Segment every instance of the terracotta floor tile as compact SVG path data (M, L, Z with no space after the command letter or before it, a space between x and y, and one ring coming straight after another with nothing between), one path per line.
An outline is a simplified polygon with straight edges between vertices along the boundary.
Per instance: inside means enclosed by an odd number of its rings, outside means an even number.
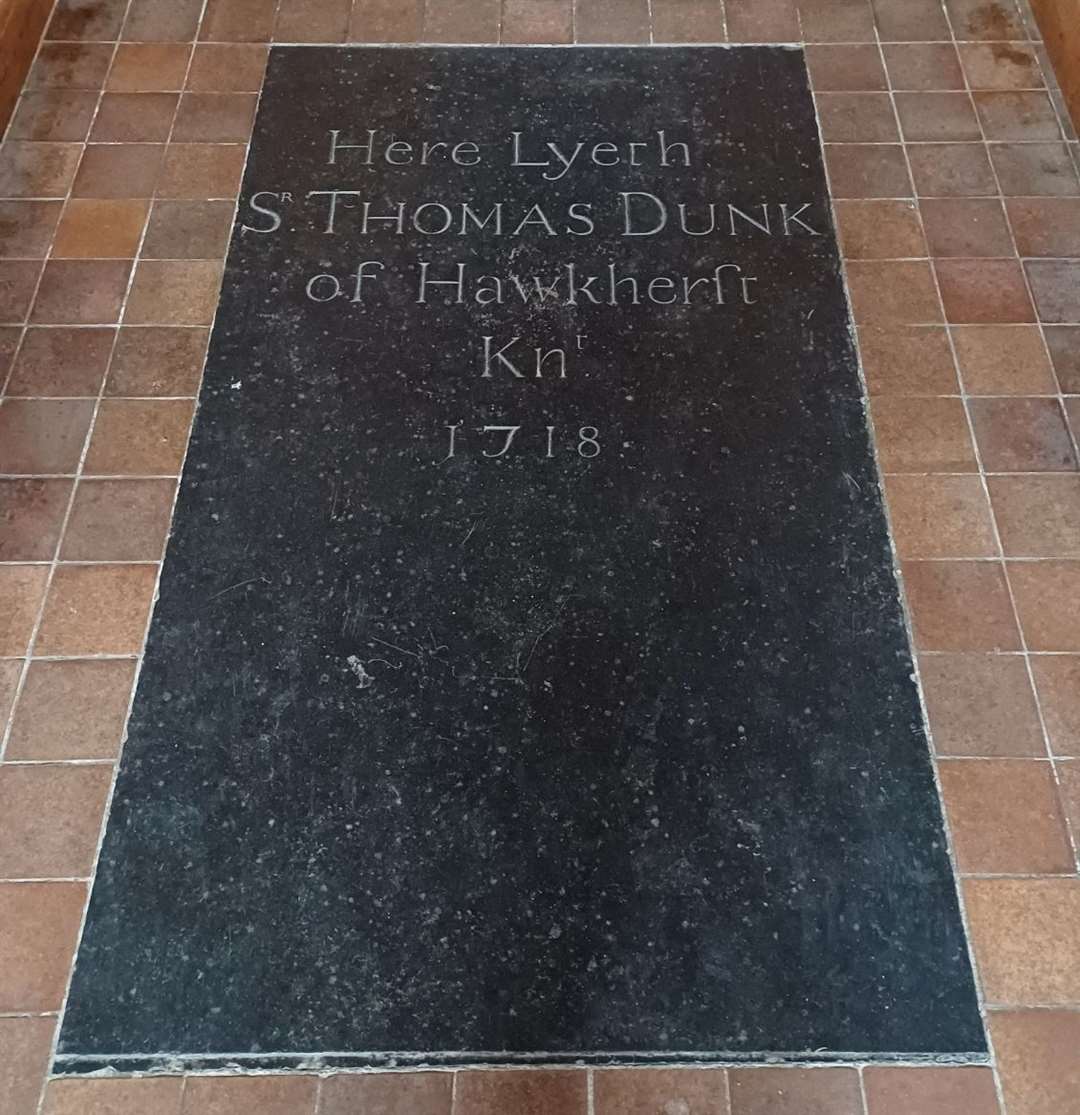
M740 1068L729 1070L732 1115L863 1115L857 1072L851 1068Z
M920 673L935 750L938 755L1004 757L1040 756L1046 754L1038 712L1024 659L1015 655L973 654L936 654L920 656Z
M123 322L128 325L152 324L157 325L205 325L211 323L216 308L223 264L216 262L141 261L137 267Z
M1041 476L995 476L987 479L995 516L1006 555L1014 557L1080 557L1080 475L1047 475Z
M1080 1013L1057 1011L996 1011L989 1014L989 1025L1009 1115L1079 1115L1080 1102Z
M57 235L53 251L54 258L133 258L137 251L150 204L146 200L114 199L72 199L66 207Z
M93 91L100 90L104 84L109 69L113 51L112 45L105 43L42 43L26 83L26 88L63 88Z
M825 153L831 192L834 199L899 198L912 196L912 189L903 148L899 145L869 145L834 144L825 146Z
M38 654L75 656L101 654L127 655L140 653L157 577L157 565L64 565L57 568L50 588L35 648Z
M1012 256L1013 244L1001 202L996 199L939 198L925 199L920 206L931 255L938 257Z
M99 1079L55 1079L49 1082L41 1115L179 1115L184 1081L182 1077L161 1077L157 1078Z
M93 403L88 400L9 400L0 401L0 473L33 474L73 473L79 461L93 412Z
M15 1018L0 1018L0 1109L10 1115L37 1115L39 1097L50 1060L55 1019L51 1017L19 1017Z
M260 44L198 44L195 48L187 81L187 89L199 92L256 92L261 89L268 56L268 48Z
M7 134L11 139L60 142L81 142L86 138L99 97L96 92L50 89L26 92L20 100Z
M179 474L187 442L194 406L192 401L184 399L145 400L105 399L100 405L91 441L84 464L84 472L88 475L174 476Z
M148 198L153 196L161 170L164 149L162 145L125 144L121 145L93 145L87 147L72 189L72 196L78 198Z
M51 561L55 552L71 491L71 480L0 480L0 561Z
M124 43L119 46L108 78L107 89L113 92L137 93L144 92L177 91L183 88L191 49L190 44L146 42L142 43Z
M56 1012L62 1004L81 921L86 892L85 883L0 883L0 1011Z
M972 90L991 89L1028 90L1043 88L1044 84L1038 62L1033 51L1025 42L995 42L991 43L962 43L959 48L962 64Z
M873 42L875 37L874 17L868 0L798 0L798 7L803 37L807 43L820 42Z
M905 141L925 141L942 142L980 139L978 123L968 95L960 92L900 92L895 95L896 108Z
M119 36L127 5L127 0L59 0L47 29L46 39L113 41Z
M319 1105L319 1115L356 1115L357 1111L369 1115L451 1115L453 1077L451 1073L428 1072L373 1074L343 1074L325 1078L322 1083Z
M1074 836L1080 832L1080 760L1074 759L1058 760L1056 765L1059 783L1059 790L1064 811L1072 829Z
M860 324L928 324L942 319L930 264L924 261L852 261L847 264L848 282L854 320Z
M494 43L498 41L500 18L500 0L426 0L422 35L425 41L439 43ZM645 38L631 41L648 42L647 11L644 4L631 0L628 5L621 0L578 0L578 41L591 41L584 37L595 24L597 6L603 7L609 19L609 33L619 34L623 29L632 25L640 10L645 12ZM629 9L634 10L631 18L623 22ZM621 41L617 38L607 41Z
M937 765L958 868L964 874L1069 873L1075 868L1052 767L1048 762L1031 759L942 760Z
M573 0L503 0L501 41L505 43L570 43L573 38ZM385 19L372 21L372 5L368 3L366 12L361 12L359 5L354 5L353 26L362 33L365 20L375 23L375 32L381 42L387 33ZM681 26L677 20L672 23L672 33L677 33Z
M988 562L905 562L903 566L904 585L911 614L916 647L923 651L970 651L1017 650L1020 644L1003 572L999 564Z
M945 0L945 7L948 12L953 30L958 40L1013 40L1026 38L1023 22L1012 0L993 0L992 4L983 0Z
M653 42L658 43L716 43L726 41L725 22L722 5L708 0L651 0Z
M990 557L997 552L990 510L980 478L976 476L889 476L885 483L891 522L898 554L901 558L916 559Z
M141 254L143 259L224 259L232 223L234 204L230 201L212 201L204 202L159 200L154 206Z
M279 42L340 43L346 39L351 9L351 0L280 0L273 40Z
M945 196L949 197L988 196L997 194L997 184L984 146L980 144L928 144L909 147L908 151L917 194L921 197Z
M128 41L155 42L189 42L195 37L203 5L201 0L132 0L122 31L121 38Z
M177 93L162 92L128 93L110 92L102 95L101 104L90 134L91 143L160 143L168 139L178 99Z
M960 90L964 88L964 77L955 46L948 42L934 43L891 43L882 48L892 89L903 91L935 91Z
M422 36L423 0L354 0L350 24L350 41L404 43L420 41Z
M914 202L885 200L857 201L852 200L836 202L836 212L843 255L849 259L897 259L926 256L927 252L919 219L919 214Z
M13 367L7 389L7 395L50 396L97 396L103 379L116 330L109 328L96 329L40 328L29 328Z
M1048 95L1044 92L985 91L973 93L973 99L987 140L1020 141L1045 140L1060 141L1061 133L1056 113Z
M199 33L200 40L217 41L268 42L272 35L278 0L208 0Z
M1080 879L968 879L963 886L971 938L980 977L987 1003L1006 1005L1062 1005L1080 1003Z
M733 42L767 43L772 42L794 42L801 39L795 0L726 0L725 9L729 40Z
M239 188L246 150L244 145L188 144L170 144L167 148L158 189L158 197L199 200L235 197Z
M19 142L9 139L0 148L0 197L46 197L63 198L74 177L83 148L77 144Z
M1080 756L1080 657L1069 655L1036 656L1031 659L1032 670L1052 751L1057 756Z
M175 485L172 480L82 480L79 485L60 556L67 561L161 561L171 515Z
M810 74L812 87L816 93L831 91L883 91L888 88L879 50L874 43L850 45L811 44L805 48L806 63Z
M870 394L923 395L958 394L959 388L946 330L940 327L864 326L858 330L860 357Z
M899 141L899 136L891 99L887 93L818 93L815 98L817 106L822 138L828 143L887 143Z
M977 467L963 404L959 399L879 396L874 398L871 408L880 463L884 472L975 472Z
M940 259L935 264L947 321L959 324L1034 322L1035 316L1019 262L1012 260L998 260Z
M1049 353L1061 390L1067 394L1080 394L1080 328L1073 326L1043 326L1043 332Z
M971 418L984 469L990 472L1054 472L1076 470L1076 458L1058 400L1051 398L975 398L969 404Z
M25 766L0 763L0 879L89 877L96 856L98 840L112 777L112 767L107 765L39 764Z
M950 31L940 3L936 3L932 0L874 0L873 7L879 36L883 42L895 41L944 40L950 38Z
M594 1095L593 1108L595 1115L653 1115L657 1112L691 1112L695 1115L729 1115L728 1088L725 1070L721 1069L641 1069L599 1070L594 1075Z
M46 264L31 315L31 322L43 324L110 324L118 321L131 267L130 260L95 260L51 260Z
M647 0L576 0L575 9L576 42L581 43L648 43L650 35L650 20ZM430 22L425 19L425 37Z
M34 288L41 270L41 265L39 261L0 260L0 321L16 323L24 320L34 295Z
M14 704L17 690L21 676L23 663L21 659L0 659L0 718L6 723L8 717Z
M1032 290L1040 320L1054 324L1080 322L1080 261L1031 260L1024 265Z
M1019 143L1015 144L992 144L989 148L994 167L997 173L1003 194L1007 197L1049 196L1063 196L1072 197L1080 195L1080 180L1065 143Z
M587 1102L587 1075L581 1070L512 1070L508 1071L465 1071L458 1073L455 1091L454 1115L504 1115L512 1110L515 1115L585 1115Z
M1064 400L1064 406L1071 430L1074 441L1080 444L1080 398L1076 397L1071 397Z
M17 706L5 757L10 760L115 759L118 755L136 669L135 659L32 661Z
M0 656L20 657L26 654L33 627L39 611L48 576L48 568L40 565L0 565Z
M1056 392L1054 376L1039 329L1035 326L1019 325L1006 326L978 325L953 327L952 334L961 376L966 392L976 395L1044 394Z
M1034 651L1080 651L1080 561L1057 561L1009 562L1009 574L1020 620L1029 648Z
M990 1067L900 1067L868 1066L863 1076L867 1102L868 1115L1000 1115L993 1072Z
M1080 256L1080 197L1074 198L1027 198L1011 199L1006 202L1009 217L1016 239L1017 250L1021 256Z
M314 1115L317 1079L313 1076L292 1075L288 1076L236 1077L189 1077L186 1082L181 1110L183 1115L235 1115L242 1111L260 1115Z
M31 258L43 258L47 253L54 229L59 219L62 203L58 201L26 201L0 201L0 256Z
M250 136L254 118L257 96L253 93L198 93L190 92L183 95L177 115L173 136L174 141L184 143L221 143L246 142Z
M120 329L106 385L106 396L192 396L197 392L208 341L208 330L196 328L163 328L142 327Z

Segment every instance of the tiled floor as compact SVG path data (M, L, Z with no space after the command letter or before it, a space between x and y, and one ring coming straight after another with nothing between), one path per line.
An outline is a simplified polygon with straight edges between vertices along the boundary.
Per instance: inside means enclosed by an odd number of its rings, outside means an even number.
M227 1112L430 1115L1062 1115L1080 1113L1080 628L1080 184L1077 141L1060 107L1032 20L1002 0L560 0L60 0L0 156L0 626L0 708L6 718L0 765L0 1110L6 1115L223 1115ZM877 439L995 1068L870 1067L478 1072L374 1075L54 1081L38 1103L77 939L180 470L268 42L638 43L806 41Z

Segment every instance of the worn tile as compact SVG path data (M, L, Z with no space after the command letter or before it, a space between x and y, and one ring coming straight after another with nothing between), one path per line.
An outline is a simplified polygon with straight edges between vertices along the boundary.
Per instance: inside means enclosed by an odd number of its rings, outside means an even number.
M139 261L124 315L124 323L128 325L205 325L212 321L217 302L222 269L222 263L203 261Z
M41 259L47 254L53 232L59 218L62 203L58 201L17 200L13 201L0 201L0 256Z
M13 565L0 565L0 656L17 657L25 655L46 587L48 567L40 565Z
M958 869L964 874L1067 873L1073 870L1073 857L1057 792L1053 769L1048 762L1031 759L991 759L975 762L964 759L942 759L937 766Z
M955 47L949 42L931 43L908 42L887 44L882 48L891 87L899 91L936 91L959 90L964 89L964 77Z
M1015 40L1027 38L1021 18L1012 0L944 0L954 34L958 40Z
M99 392L114 342L115 330L107 327L98 329L54 327L31 327L27 331L11 372L6 393L15 396L78 396L95 397Z
M885 93L818 93L815 97L823 141L830 143L887 143L899 141L899 136L891 98Z
M339 43L344 41L348 30L351 8L351 0L280 0L273 38L277 42L318 43Z
M223 143L246 142L250 135L257 99L255 93L198 93L190 92L183 95L176 118L173 140L179 143Z
M989 1013L988 1020L1008 1115L1076 1115L1080 1093L1080 1012L1043 1010L1039 1011L995 1011Z
M938 395L959 394L959 387L946 329L935 326L864 326L858 330L860 357L870 395Z
M897 553L902 558L925 559L990 557L996 553L996 544L990 510L980 478L976 476L912 476L894 475L886 478L886 492Z
M323 1079L319 1099L319 1115L356 1115L359 1111L367 1115L451 1115L453 1077L451 1073L429 1072L397 1072L374 1074L341 1074Z
M0 321L16 323L24 321L34 297L34 290L42 269L40 261L22 260L0 260Z
M912 42L922 40L945 40L950 38L950 30L940 3L935 0L873 0L873 7L879 35L882 41Z
M994 143L988 148L1004 197L1053 196L1080 196L1080 180L1065 143Z
M649 43L650 31L649 10L647 0L576 0L575 13L576 41L580 43ZM425 19L425 37L430 23Z
M573 0L504 0L502 12L501 41L505 43L522 44L569 43L573 41ZM676 2L668 7L673 13L669 34L692 33L694 28L692 19L683 29L685 21L679 18L684 6ZM376 34L380 35L380 41L385 41L378 29L379 22L378 5L369 4L367 18L376 24ZM354 27L363 28L364 17L358 14L358 5L354 5ZM697 10L698 4L692 3L685 6L690 11Z
M995 476L988 479L990 495L1005 554L1014 557L1080 557L1080 475L1040 475Z
M1080 657L1071 655L1032 656L1031 665L1052 753L1063 756L1080 756Z
M1080 1001L1080 879L968 879L963 887L973 949L987 1003L1006 1005L1065 1005Z
M261 88L268 55L268 48L260 44L199 44L195 47L187 80L187 89L198 92L256 92Z
M1017 261L1005 259L937 259L935 267L947 321L954 324L1019 323L1034 322L1035 314L1020 265Z
M724 1069L650 1069L599 1070L594 1074L593 1091L593 1109L596 1115L652 1115L656 1112L691 1112L695 1115L729 1115L728 1084Z
M39 1097L48 1068L56 1019L52 1017L30 1017L0 1018L0 1109L10 1115L37 1115Z
M105 399L100 405L93 433L84 464L84 472L89 475L178 475L183 459L193 410L193 402L185 399L151 400Z
M206 202L159 200L154 206L141 252L142 259L224 259L235 206L231 201L210 201Z
M0 196L9 197L64 198L74 177L83 148L78 144L20 142L9 139L0 148Z
M121 328L111 363L105 393L110 396L190 396L196 394L206 352L208 334L205 329L189 328L141 328Z
M498 41L500 18L500 0L425 0L422 38L426 41L437 43L494 43ZM578 42L591 41L585 38L595 19L597 6L604 6L610 20L610 33L618 34L622 27L620 19L627 7L644 9L646 5L639 0L632 0L630 5L610 0L578 0ZM646 37L640 41L648 42L646 10Z
M1080 261L1032 260L1024 264L1032 290L1040 320L1053 324L1080 322Z
M313 1076L292 1075L287 1076L235 1077L194 1076L187 1079L181 1109L183 1115L234 1115L239 1111L256 1112L260 1115L314 1115L317 1079Z
M408 43L422 41L423 0L354 0L350 24L349 41L379 43Z
M930 252L935 257L997 257L1013 255L1013 243L1001 202L995 199L936 198L923 200L920 207Z
M61 1007L80 927L87 885L80 882L48 882L44 883L0 883L0 1011L56 1011Z
M6 724L7 718L13 707L22 671L23 661L15 658L0 659L0 719Z
M177 105L178 94L169 92L121 93L109 92L104 94L90 134L90 141L96 143L160 143L168 139Z
M66 207L58 231L52 254L54 258L133 258L137 252L150 204L146 200L118 199L71 199Z
M1045 748L1039 715L1024 659L1017 655L974 654L937 654L920 656L920 674L935 751L940 756L1024 757L1045 755Z
M868 1115L1000 1115L992 1067L956 1067L868 1066L863 1073Z
M182 1077L159 1077L153 1078L87 1079L53 1079L48 1084L41 1115L179 1115L184 1081Z
M796 42L802 40L795 0L725 0L725 10L729 41L736 43L742 42L749 43Z
M835 206L842 252L847 259L899 259L925 256L927 252L917 209L913 201L876 200L864 201L838 201Z
M997 89L1022 90L1041 89L1044 85L1039 65L1033 50L1024 42L994 42L990 43L962 43L959 48L960 57L970 88L974 90Z
M501 1115L512 1110L517 1115L585 1115L587 1102L586 1073L579 1070L531 1070L527 1071L463 1071L458 1073L455 1089L454 1115Z
M952 333L960 373L966 392L973 395L1000 395L1047 394L1056 392L1054 376L1040 332L1037 327L1025 325L1000 326L996 325L954 326Z
M1059 786L1059 791L1064 811L1074 835L1080 832L1080 759L1059 759L1056 764Z
M884 90L888 88L879 50L876 44L843 44L839 45L815 44L808 45L805 50L806 63L810 74L812 87L816 93L831 91L867 91Z
M1080 561L1061 560L1032 562L1010 561L1009 576L1021 625L1029 648L1034 651L1080 651Z
M57 655L134 654L140 652L157 575L157 565L61 565L56 570L49 591L35 648L36 653L49 656Z
M35 474L73 473L78 464L93 412L93 403L89 400L9 400L0 401L0 473Z
M1045 92L983 91L973 93L973 100L987 140L1000 140L1004 141L1061 140L1061 131L1053 105Z
M127 0L59 0L46 31L45 39L72 40L115 41L119 35L127 6Z
M16 709L5 757L10 760L69 760L114 759L118 755L136 668L135 659L32 661Z
M199 33L199 40L221 42L231 41L242 42L268 42L272 36L278 0L208 0Z
M732 1115L863 1115L857 1071L846 1068L770 1068L737 1068L729 1071Z
M894 98L903 136L906 142L920 141L941 142L975 140L980 138L979 124L967 93L945 91L941 92L897 92Z
M128 41L151 42L189 42L195 37L203 5L202 0L132 0L122 30L121 38Z
M921 197L967 197L996 195L998 191L993 171L984 146L980 144L961 143L957 144L929 144L912 146L907 149L917 194Z
M31 314L31 321L40 324L66 324L85 325L108 324L118 321L131 267L130 260L51 260L46 264Z
M1080 394L1080 328L1073 326L1043 326L1043 333L1058 382L1062 391L1067 394Z
M969 410L983 466L989 472L1052 472L1076 469L1076 459L1060 405L1055 398L974 398L970 401Z
M171 515L175 484L170 480L83 480L79 484L60 555L63 561L161 561Z
M909 562L903 564L903 581L911 613L916 647L922 651L967 651L1018 650L1020 644L1003 572L1000 564L988 562Z
M874 17L868 0L798 0L798 8L803 37L807 43L820 42L872 42L875 38Z
M1041 256L1055 257L1080 256L1080 197L1074 198L1014 198L1006 201L1006 206L1016 241L1017 250L1022 257Z
M137 93L144 92L177 91L183 89L191 48L189 44L151 42L141 43L124 43L119 46L108 78L107 89L112 92Z
M235 197L239 188L246 150L244 145L192 144L169 144L165 156L157 192L159 197L200 200Z
M649 0L652 19L652 38L655 43L720 43L726 41L723 4L717 0ZM506 6L504 2L504 26ZM520 6L522 0L516 0Z
M72 196L76 198L148 198L153 196L161 169L164 146L155 144L88 145L82 159L72 190Z
M51 561L58 543L71 491L71 480L26 479L22 480L0 480L0 561Z
M21 98L7 133L10 139L58 142L81 142L86 138L98 102L98 94L94 92L57 89L44 89L27 91Z
M930 324L941 320L941 312L929 262L922 261L850 261L847 266L848 282L854 319L859 324Z
M912 188L903 147L897 144L880 145L831 144L824 146L831 193L834 199L900 198L912 196Z
M952 398L933 398L878 396L872 400L871 411L881 468L885 473L972 472L978 470L962 400Z

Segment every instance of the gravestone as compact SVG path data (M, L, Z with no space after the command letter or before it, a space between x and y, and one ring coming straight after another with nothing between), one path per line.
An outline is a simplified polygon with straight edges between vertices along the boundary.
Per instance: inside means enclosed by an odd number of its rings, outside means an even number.
M984 1059L985 1050L876 476L812 102L801 51L760 49L272 49L174 527L57 1062L57 1072L189 1064L370 1064L535 1060Z

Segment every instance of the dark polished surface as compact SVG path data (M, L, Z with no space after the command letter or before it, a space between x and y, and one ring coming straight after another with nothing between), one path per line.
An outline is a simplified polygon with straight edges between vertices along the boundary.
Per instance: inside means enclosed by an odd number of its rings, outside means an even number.
M984 1046L882 513L802 53L784 49L277 49L272 53L174 530L61 1043L60 1072L158 1054L433 1053L668 1055L981 1056ZM463 283L420 289L422 262L429 278ZM554 291L539 304L532 275Z

